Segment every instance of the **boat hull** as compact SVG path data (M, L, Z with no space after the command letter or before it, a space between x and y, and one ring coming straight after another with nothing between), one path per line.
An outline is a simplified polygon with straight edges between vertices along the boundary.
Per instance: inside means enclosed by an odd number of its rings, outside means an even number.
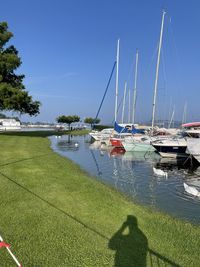
M110 142L112 146L120 148L124 146L123 145L120 139L114 138L110 138Z
M195 158L200 164L200 139L198 138L187 138L187 152L193 156L193 158Z
M127 143L123 142L124 149L129 152L133 151L134 152L151 152L155 151L155 148L150 144L145 144L143 143L139 144L132 142L134 143Z
M186 150L187 146L169 146L157 145L153 144L153 146L159 153L162 157L175 158L183 157L187 157L189 155L186 152Z

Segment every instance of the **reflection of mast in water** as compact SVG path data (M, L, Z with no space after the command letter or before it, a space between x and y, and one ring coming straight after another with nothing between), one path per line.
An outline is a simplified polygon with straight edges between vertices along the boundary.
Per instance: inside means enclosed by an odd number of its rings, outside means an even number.
M115 187L121 191L120 188L124 191L124 189L127 189L127 186L128 184L128 188L131 189L131 193L135 194L133 195L135 196L137 192L136 191L135 185L136 177L134 174L131 162L126 162L122 160L122 158L113 156L115 157L111 158L113 159L113 176ZM126 191L128 190L125 190Z
M154 176L152 176L152 178L149 183L149 188L150 202L151 206L155 207L156 201L156 199L155 188L156 190L155 186L155 182L156 182L158 181L154 179ZM153 172L153 167L152 170Z
M98 175L101 176L102 174L102 172L101 172L97 161L94 153L93 150L90 149L89 152L90 150L91 154L96 166Z
M154 152L126 152L124 155L123 159L130 167L134 172L134 170L138 163L139 164L145 164L145 167L152 169L152 171L153 171L152 167L154 166L154 162L157 162L160 157ZM147 185L149 189L148 191L149 193L149 202L153 207L156 202L156 200L154 192L155 190L155 182L152 176L151 180L149 176L149 180L146 176L145 179L148 183ZM133 184L136 184L136 181L137 175L132 176L135 178ZM134 186L135 196L137 193L136 186ZM142 173L139 174L142 175Z
M156 189L157 179L154 179L154 173L151 177L151 179L149 181L149 202L152 207L155 207L156 201L156 196L155 191ZM148 164L152 171L153 173L153 167L154 167L156 162L160 159L159 158L155 152L148 154L145 153L144 157L146 162L148 162Z
M137 175L135 171L134 173L135 165L136 167L135 161L134 159L128 160L127 159L125 156L127 153L127 152L123 155L122 160L123 167L127 170L125 171L129 171L130 175L128 176L131 177L131 183L129 180L129 184L131 184L132 194L133 192L134 198L137 194L136 183Z
M113 161L113 177L115 181L114 182L115 187L117 188L117 184L119 179L119 174L117 166L116 158L114 156Z

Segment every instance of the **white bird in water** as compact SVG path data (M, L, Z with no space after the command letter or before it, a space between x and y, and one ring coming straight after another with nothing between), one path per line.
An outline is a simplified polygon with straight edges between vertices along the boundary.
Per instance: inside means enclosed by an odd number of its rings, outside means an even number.
M73 144L76 146L74 147L79 147L79 144L77 143Z
M156 175L160 176L164 176L167 177L168 175L168 173L160 169L155 169L157 168L153 167L153 171Z
M200 193L194 186L190 186L185 183L183 183L185 191L190 194L195 196L200 197Z

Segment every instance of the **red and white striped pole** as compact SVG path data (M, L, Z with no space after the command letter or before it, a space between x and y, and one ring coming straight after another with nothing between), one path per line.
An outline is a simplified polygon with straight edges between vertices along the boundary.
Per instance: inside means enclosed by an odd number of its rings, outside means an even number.
M13 259L17 265L17 266L22 267L22 266L19 262L15 256L11 251L10 249L10 245L5 242L4 241L2 237L0 235L0 248L3 247L5 247Z

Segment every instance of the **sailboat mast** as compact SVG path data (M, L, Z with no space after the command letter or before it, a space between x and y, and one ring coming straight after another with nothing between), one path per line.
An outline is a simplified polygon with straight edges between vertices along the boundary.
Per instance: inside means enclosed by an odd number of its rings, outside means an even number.
M131 96L130 98L131 94L130 89L129 90L129 101L128 114L128 121L130 124L131 120Z
M171 128L172 123L174 119L175 109L175 104L174 106L171 118L169 123L168 128Z
M160 37L158 51L157 64L156 69L156 73L154 89L153 105L152 116L152 130L153 130L155 118L156 99L157 93L158 77L159 71L160 57L162 42L163 33L164 21L165 15L166 13L163 9L162 20L161 26Z
M135 121L135 116L136 106L136 102L137 86L137 78L138 62L138 58L139 54L137 49L136 55L135 70L134 84L133 99L133 113L132 122L134 125Z
M118 101L118 81L119 65L119 49L120 39L118 39L117 48L116 63L117 61L116 68L116 87L115 102L115 122L117 121L117 117Z
M182 124L186 123L186 118L187 106L187 102L185 102L184 107L182 120Z
M169 129L170 118L172 106L172 96L170 99L169 109L168 122L168 127Z
M122 114L122 125L124 122L124 113L125 107L126 93L127 83L125 82L124 92L123 101Z

